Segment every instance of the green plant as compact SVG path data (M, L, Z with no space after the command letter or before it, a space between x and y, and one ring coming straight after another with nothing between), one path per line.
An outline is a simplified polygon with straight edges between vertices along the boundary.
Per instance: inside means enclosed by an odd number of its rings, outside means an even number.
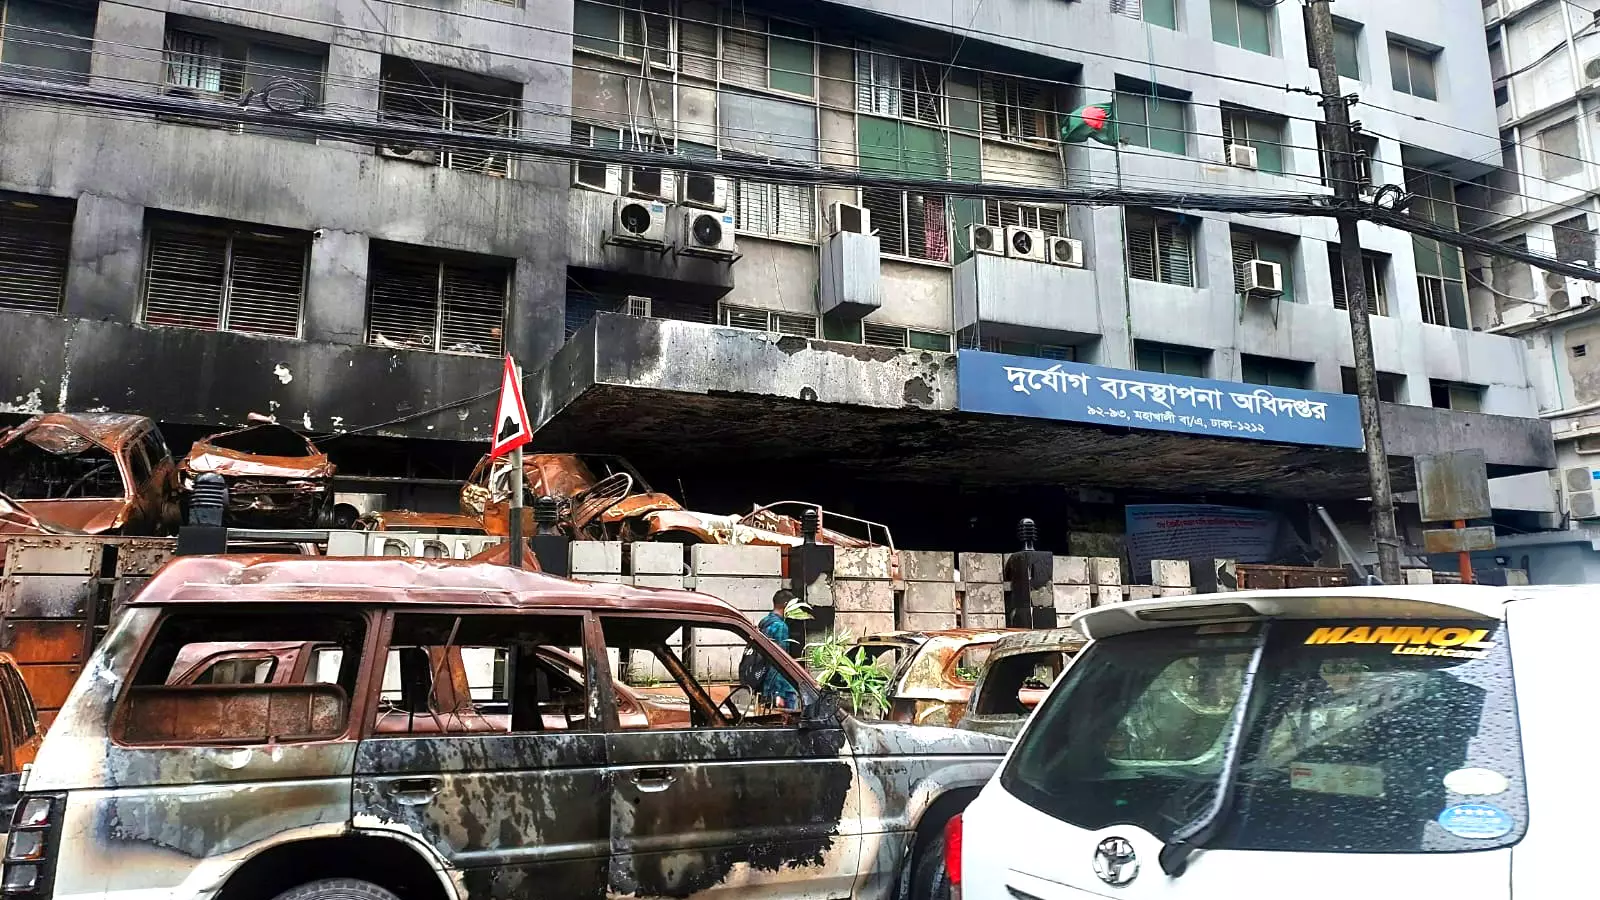
M796 599L789 602L784 609L783 618L791 620L801 621L814 619L812 607L800 600Z
M858 648L852 653L853 638L846 632L836 632L806 646L806 657L808 666L821 684L844 691L855 713L865 718L879 718L888 712L889 700L890 672L867 660L865 648Z

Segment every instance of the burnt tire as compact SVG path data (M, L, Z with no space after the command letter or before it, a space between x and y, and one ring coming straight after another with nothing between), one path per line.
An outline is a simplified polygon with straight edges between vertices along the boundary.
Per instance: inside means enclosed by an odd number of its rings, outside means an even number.
M351 878L333 878L315 881L293 888L278 895L274 900L400 900L396 894L378 885L362 880Z
M945 864L945 837L942 823L937 831L917 847L910 888L910 900L950 900L951 888Z

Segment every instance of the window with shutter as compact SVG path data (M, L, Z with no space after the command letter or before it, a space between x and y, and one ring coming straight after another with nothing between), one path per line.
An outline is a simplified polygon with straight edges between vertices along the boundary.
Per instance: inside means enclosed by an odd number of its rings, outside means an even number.
M864 48L857 50L855 56L856 64L857 112L897 118L901 115L901 88L900 59Z
M1255 239L1241 232L1234 230L1231 236L1234 270L1234 288L1236 293L1245 293L1246 273L1250 262L1260 258L1258 245Z
M484 259L471 259L459 254L442 254L425 248L395 245L374 245L371 257L367 319L367 342L382 346L492 356L502 353L510 267L503 261Z
M900 66L900 92L902 100L902 108L905 118L929 124L942 124L944 117L944 110L941 69L936 65L920 61L903 61Z
M1056 207L1012 203L990 199L985 201L984 222L993 227L1014 226L1039 229L1048 237L1065 236L1065 219L1063 210Z
M729 11L722 32L722 80L736 85L765 90L769 85L769 61L768 26L765 18Z
M168 31L165 40L165 48L168 85L198 92L219 94L224 91L220 39L178 30Z
M731 327L765 332L771 330L771 313L767 310L727 305L722 306L722 324Z
M1026 79L985 75L980 82L981 118L983 133L987 136L1016 141L1055 140L1057 133L1054 110L1050 108L1047 86L1042 83Z
M816 234L816 215L814 189L803 185L774 185L775 221L774 235L807 240L815 239Z
M423 65L398 57L384 57L379 102L379 120L455 132L506 137L515 136L517 129L517 111L521 98L521 86L509 82ZM418 161L432 162L443 167L497 176L511 175L511 162L508 154L446 147L431 157L421 157Z
M1193 259L1190 228L1175 219L1158 222L1157 233L1161 264L1161 280L1170 284L1193 287Z
M906 255L919 259L938 262L949 262L949 226L946 214L945 198L941 195L907 193L906 198L906 229L907 244Z
M53 314L62 312L75 203L54 198L0 195L0 310Z
M151 222L144 282L143 320L146 324L297 338L299 332L304 293L305 267L309 241L304 234L244 226L213 226L177 220Z
M870 211L872 227L878 234L881 252L890 255L906 255L905 194L900 191L877 188L864 188L862 192L862 205Z
M686 16L679 24L679 51L680 69L684 75L710 80L718 78L718 30L714 22L693 20Z
M1373 255L1363 253L1363 270L1368 309L1370 315L1388 315L1384 286L1385 281L1381 261ZM1334 307L1340 309L1348 310L1348 300L1341 258L1337 247L1330 246L1328 254Z
M1129 277L1191 287L1193 283L1192 233L1190 227L1169 214L1128 211L1125 231L1129 273Z
M907 328L868 322L863 322L862 343L867 345L888 347L903 349L907 346L908 340Z
M758 234L771 234L773 230L773 220L771 202L771 184L741 180L734 183L736 202L735 206L737 230Z
M1157 280L1158 269L1156 261L1155 222L1150 215L1131 212L1126 213L1125 241L1127 253L1128 274L1130 278L1153 281Z
M651 64L671 67L672 63L671 44L671 26L666 2L662 0L646 0L642 4L638 2L627 2L619 4L623 7L620 11L622 39L622 55L631 59L643 59L647 51Z
M818 321L817 317L801 314L779 313L774 312L772 316L772 330L780 334L814 338L818 336Z

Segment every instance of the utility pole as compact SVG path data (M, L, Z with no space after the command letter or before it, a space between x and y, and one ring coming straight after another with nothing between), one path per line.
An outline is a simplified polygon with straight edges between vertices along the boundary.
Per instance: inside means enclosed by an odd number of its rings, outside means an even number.
M1319 74L1330 172L1340 210L1337 219L1340 242L1340 257L1350 322L1356 382L1370 484L1372 531L1377 550L1379 577L1387 585L1401 582L1400 549L1388 459L1383 441L1362 254L1358 234L1359 217L1355 208L1359 193L1348 102L1342 92L1334 46L1334 29L1329 0L1307 0L1310 52Z

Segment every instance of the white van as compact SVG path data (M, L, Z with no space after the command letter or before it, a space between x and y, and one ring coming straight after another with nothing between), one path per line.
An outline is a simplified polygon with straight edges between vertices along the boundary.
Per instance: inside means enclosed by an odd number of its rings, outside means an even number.
M1085 900L1091 896L1204 900L1384 900L1438 895L1539 900L1587 895L1594 885L1585 863L1600 802L1592 664L1600 657L1600 588L1505 588L1441 585L1256 592L1127 603L1090 610L1072 621L1091 641L1036 711L996 776L945 835L948 873L963 900Z

